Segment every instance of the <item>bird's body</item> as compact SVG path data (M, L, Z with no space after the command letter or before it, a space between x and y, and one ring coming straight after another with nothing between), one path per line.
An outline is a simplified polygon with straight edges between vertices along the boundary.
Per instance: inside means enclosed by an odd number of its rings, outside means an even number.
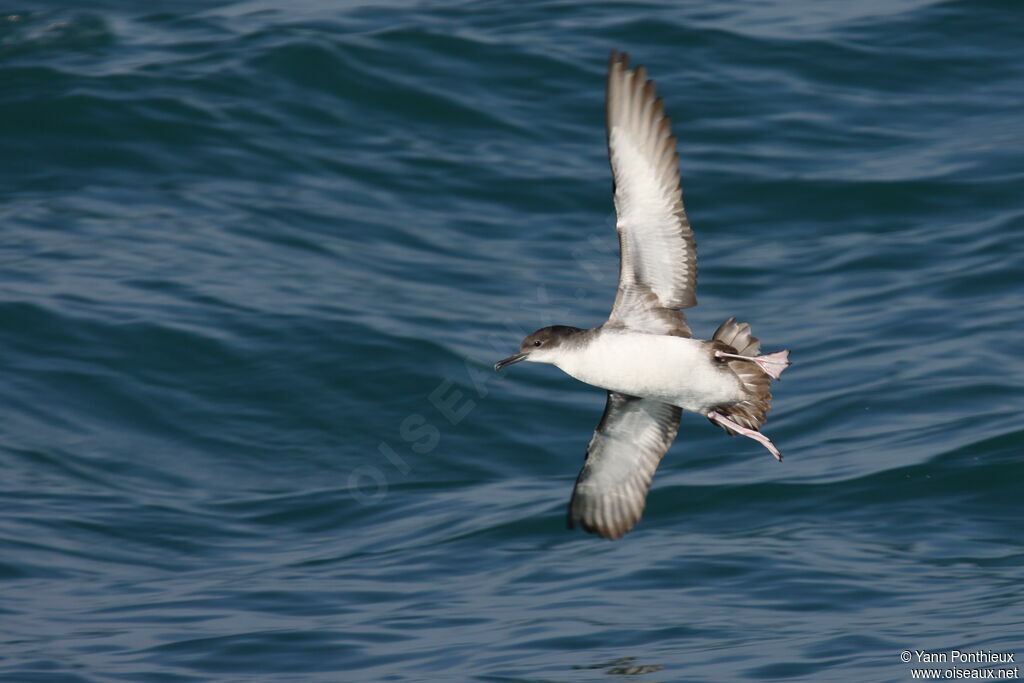
M664 107L643 67L629 69L627 55L612 51L609 67L606 107L608 142L621 258L618 289L608 321L590 330L553 325L534 332L523 341L518 353L495 364L496 370L520 360L553 364L580 381L609 391L605 411L592 437L569 507L569 524L614 540L624 535L640 520L651 480L659 462L676 437L682 409L703 415L730 434L754 438L781 461L781 453L760 430L771 404L770 384L788 365L788 350L760 356L760 344L747 325L728 318L707 341L693 339L681 309L696 306L696 250L690 225L683 207L676 144Z
M562 354L554 364L572 377L591 385L626 395L654 399L703 415L713 407L740 402L744 397L743 387L738 377L722 362L714 359L709 342L676 336L648 334L624 330L597 328L589 331L589 343L583 344L576 350Z

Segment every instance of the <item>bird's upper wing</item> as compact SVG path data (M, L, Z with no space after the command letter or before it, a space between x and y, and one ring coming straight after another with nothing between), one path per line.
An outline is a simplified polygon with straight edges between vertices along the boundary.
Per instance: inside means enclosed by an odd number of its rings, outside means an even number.
M618 290L608 324L653 333L690 337L683 313L676 309L696 306L696 251L692 231L683 207L676 139L671 133L669 119L665 114L662 100L656 97L653 81L647 81L645 68L628 69L628 55L612 51L609 67L606 108L609 154L612 173L621 259Z
M586 531L614 540L631 530L643 513L651 480L663 456L674 440L679 426L680 408L655 400L632 397L609 391L604 413L589 445L584 465L578 477L569 507L568 523L571 529L576 522Z

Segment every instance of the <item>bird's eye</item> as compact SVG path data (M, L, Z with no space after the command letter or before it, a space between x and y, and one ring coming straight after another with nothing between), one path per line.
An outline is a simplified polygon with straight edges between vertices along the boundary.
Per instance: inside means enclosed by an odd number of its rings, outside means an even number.
M536 340L532 343L534 347L538 347L542 345L544 343L540 340Z

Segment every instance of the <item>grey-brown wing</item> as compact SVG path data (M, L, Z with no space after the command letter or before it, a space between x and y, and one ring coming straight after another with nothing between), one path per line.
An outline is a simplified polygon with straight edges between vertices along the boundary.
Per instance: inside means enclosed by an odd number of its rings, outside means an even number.
M568 520L570 529L578 523L584 530L613 540L619 538L632 529L642 516L650 483L661 459L676 437L681 413L680 408L658 401L627 396L609 391L605 411L588 447L585 463L578 477L570 503Z
M619 288L608 323L658 334L690 335L684 316L678 309L696 306L696 250L692 231L683 206L676 138L672 135L662 100L656 96L653 82L647 80L645 68L628 69L628 55L612 51L609 68L606 107L609 155L612 171L620 250Z

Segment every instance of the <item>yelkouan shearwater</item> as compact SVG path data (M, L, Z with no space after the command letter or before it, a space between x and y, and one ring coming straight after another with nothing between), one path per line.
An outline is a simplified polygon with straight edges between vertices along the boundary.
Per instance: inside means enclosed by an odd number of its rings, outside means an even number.
M608 390L606 408L591 440L569 506L569 527L578 523L585 531L616 540L632 529L642 515L652 476L677 434L682 409L704 415L731 435L743 435L759 442L781 461L781 453L760 430L771 404L770 384L789 364L787 350L760 356L760 345L747 324L726 319L708 341L693 339L681 309L696 306L696 253L693 234L682 203L677 144L660 98L642 66L631 70L626 53L611 52L606 99L607 132L620 251L620 270L617 294L608 321L590 330L564 326L545 327L525 337L518 353L495 364L495 370L520 361L554 364L575 379Z

